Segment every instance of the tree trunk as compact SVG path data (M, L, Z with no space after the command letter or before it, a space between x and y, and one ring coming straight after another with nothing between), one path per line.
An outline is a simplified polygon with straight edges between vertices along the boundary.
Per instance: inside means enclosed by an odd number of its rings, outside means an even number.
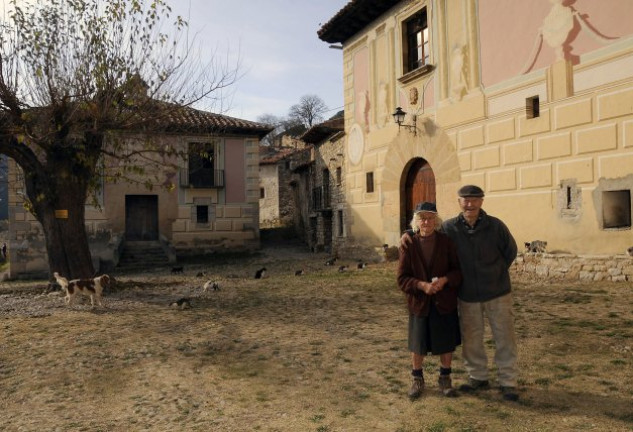
M31 177L27 175L25 181L27 195L31 201L37 219L41 224L44 232L50 273L57 272L69 279L74 278L86 278L93 277L95 273L90 252L87 234L85 228L85 205L87 197L87 180L74 176L64 174L71 170L67 169L61 163L55 172Z
M91 257L87 235L84 222L85 202L77 196L69 196L65 204L60 206L62 208L53 208L49 206L38 219L42 225L46 239L46 245L49 267L51 274L56 271L69 279L76 278L86 278L93 277L95 273ZM65 209L67 213L67 219L59 216L65 216Z

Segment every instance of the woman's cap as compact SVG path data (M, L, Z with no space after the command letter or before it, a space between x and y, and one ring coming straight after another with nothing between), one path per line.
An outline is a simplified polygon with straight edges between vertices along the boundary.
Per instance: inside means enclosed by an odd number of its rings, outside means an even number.
M418 203L414 211L414 213L425 212L437 213L437 211L436 204L431 202L421 202L423 203Z

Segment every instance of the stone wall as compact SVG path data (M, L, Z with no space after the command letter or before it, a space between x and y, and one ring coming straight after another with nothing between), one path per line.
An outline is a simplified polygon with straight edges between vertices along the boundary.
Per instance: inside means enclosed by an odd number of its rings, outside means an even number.
M544 279L559 279L589 281L607 281L620 282L633 281L633 258L625 255L589 255L525 253L519 255L513 264L511 270L513 274L524 276L535 275Z
M288 227L293 226L295 207L294 195L291 183L294 178L293 172L290 168L293 157L292 155L280 162L278 167L279 181L279 195L278 199L279 215L279 227Z
M274 228L279 226L279 199L280 191L277 164L260 164L259 170L260 182L260 188L264 189L264 197L259 199L259 206L260 216L259 223L261 229Z

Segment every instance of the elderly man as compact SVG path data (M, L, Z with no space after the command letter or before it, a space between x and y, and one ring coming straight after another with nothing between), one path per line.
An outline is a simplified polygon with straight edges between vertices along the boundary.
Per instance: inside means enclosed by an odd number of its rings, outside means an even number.
M442 227L444 232L454 241L457 246L463 277L463 282L458 292L460 321L463 340L462 353L466 369L469 374L468 383L461 386L460 390L471 393L489 387L487 357L484 342L484 316L487 317L495 343L495 353L494 358L498 371L498 379L503 398L510 401L518 401L517 384L517 348L515 332L509 269L517 254L517 244L506 225L499 219L487 214L482 208L484 193L480 187L473 185L466 185L459 189L458 193L461 212L458 216L445 221Z

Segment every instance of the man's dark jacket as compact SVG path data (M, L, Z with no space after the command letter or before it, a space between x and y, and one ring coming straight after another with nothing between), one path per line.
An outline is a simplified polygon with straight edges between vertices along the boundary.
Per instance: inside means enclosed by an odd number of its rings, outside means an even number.
M505 295L511 291L509 269L517 254L517 244L506 225L499 219L489 215L484 211L480 209L480 217L474 228L470 229L465 223L462 215L445 221L441 228L456 244L463 277L463 281L458 293L460 299L466 302L484 302Z

